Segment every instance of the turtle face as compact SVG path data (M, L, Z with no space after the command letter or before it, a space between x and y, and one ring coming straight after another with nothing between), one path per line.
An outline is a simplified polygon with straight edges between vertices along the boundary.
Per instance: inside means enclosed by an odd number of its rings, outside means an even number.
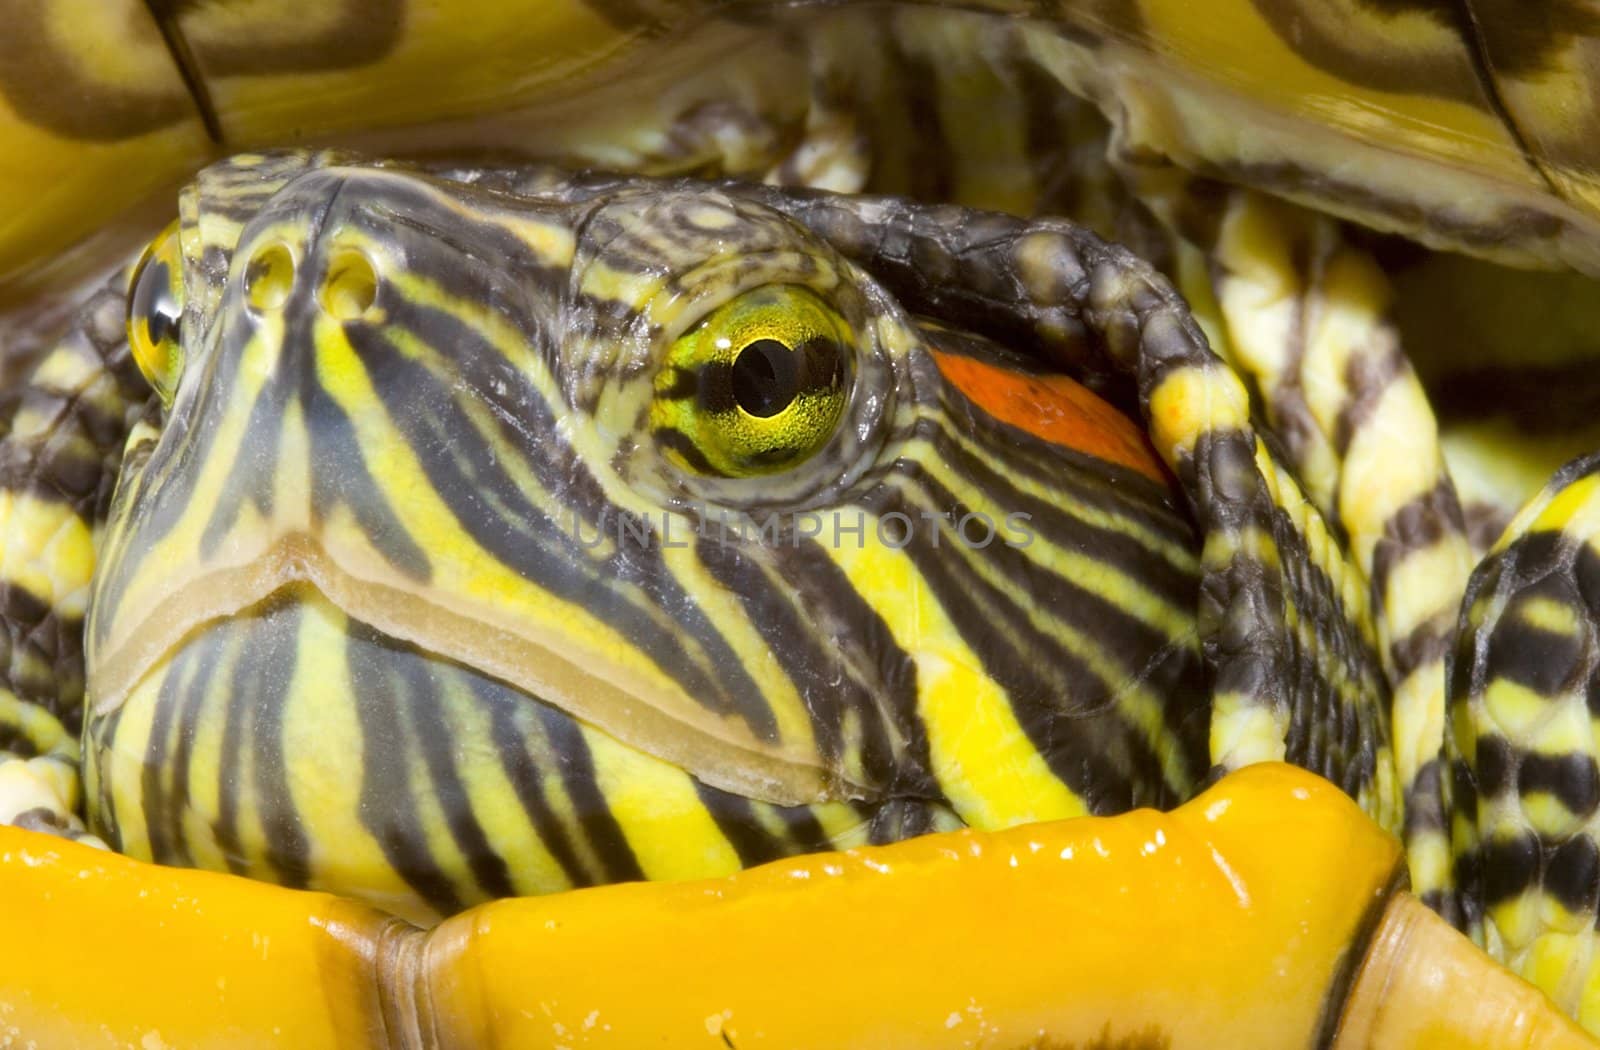
M627 181L587 194L559 184L470 185L392 168L251 159L213 170L184 198L182 323L131 323L170 338L154 381L171 399L164 420L131 438L89 614L90 804L95 823L126 852L366 896L408 914L448 913L480 898L617 879L708 874L788 853L965 822L988 826L1179 800L1204 775L1206 719L1193 624L1196 582L1191 530L1138 430L1093 395L982 338L913 319L879 284L786 216L708 185Z

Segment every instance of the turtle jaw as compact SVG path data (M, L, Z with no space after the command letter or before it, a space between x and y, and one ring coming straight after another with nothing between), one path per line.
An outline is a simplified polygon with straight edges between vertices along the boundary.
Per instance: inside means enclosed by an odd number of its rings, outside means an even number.
M424 925L485 900L646 877L704 877L732 873L744 863L724 842L686 830L706 826L719 794L673 764L628 745L521 687L359 619L311 582L293 579L221 616L191 625L135 673L113 709L91 720L85 742L89 822L121 852L160 863L204 868L357 898ZM816 811L835 823L829 838L840 846L866 840L865 822L845 802Z
M684 710L682 697L670 706L661 700L666 686L638 648L607 643L612 634L591 631L586 622L594 613L565 604L535 581L517 580L532 596L523 600L473 586L421 586L397 576L366 551L297 533L285 537L237 565L192 565L164 573L163 586L107 594L104 585L91 603L86 666L91 723L112 718L156 668L165 664L194 636L244 616L283 591L313 595L336 615L364 625L387 638L505 684L523 696L541 698L554 709L589 723L633 748L688 770L711 786L782 805L805 805L839 791L810 756L749 750L741 761L717 766L702 760L706 748L741 749L710 717L703 725L686 724L667 712Z

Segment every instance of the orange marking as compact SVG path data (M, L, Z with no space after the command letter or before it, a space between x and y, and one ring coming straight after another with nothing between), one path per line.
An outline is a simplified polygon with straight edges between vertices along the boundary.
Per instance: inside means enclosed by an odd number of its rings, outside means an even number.
M1171 483L1145 433L1136 424L1084 386L1063 375L1034 375L1016 371L968 357L936 351L932 353L943 375L972 402L998 420L1026 431L1041 439L1137 471L1164 485Z

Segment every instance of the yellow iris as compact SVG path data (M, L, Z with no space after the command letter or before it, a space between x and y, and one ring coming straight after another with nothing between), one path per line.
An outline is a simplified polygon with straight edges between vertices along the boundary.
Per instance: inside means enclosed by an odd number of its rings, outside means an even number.
M131 353L142 374L165 403L170 405L183 367L181 328L183 309L182 260L178 234L178 224L175 220L151 243L134 269L130 281L127 330Z
M851 330L844 318L813 292L796 286L778 285L750 291L720 307L674 342L658 375L651 422L661 448L680 466L703 473L736 476L768 474L791 468L817 451L832 436L847 400Z

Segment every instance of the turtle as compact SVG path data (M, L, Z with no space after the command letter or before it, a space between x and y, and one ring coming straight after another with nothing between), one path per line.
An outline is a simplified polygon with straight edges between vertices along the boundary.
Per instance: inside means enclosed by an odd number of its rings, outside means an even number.
M134 352L116 356L130 275L106 248L151 226L139 201L222 149L323 139L411 154L421 178L539 201L648 190L449 156L469 148L614 169L688 173L952 202L943 213L864 196L852 207L717 183L716 193L784 214L809 207L804 224L973 353L1019 368L1017 343L1145 422L1203 545L1185 572L1198 594L1191 647L1162 654L1208 682L1202 713L1144 741L1171 769L1147 784L1093 777L1071 793L1082 812L1179 800L1216 771L1289 756L1331 776L1407 839L1412 880L1424 897L1587 1019L1587 947L1595 906L1595 770L1582 695L1592 662L1583 552L1587 460L1565 470L1520 517L1489 499L1470 522L1444 463L1438 426L1407 352L1461 270L1340 220L1505 262L1597 270L1586 137L1559 89L1581 90L1591 32L1584 4L1558 5L1535 30L1482 6L1228 5L1201 18L1163 5L911 5L890 9L613 4L453 6L398 4L329 9L321 20L240 48L250 32L295 24L272 5L127 5L95 25L133 37L124 65L97 65L105 39L62 34L66 8L24 4L0 70L18 141L15 189L40 203L9 215L2 296L18 303L6 348L34 369L13 408L6 447L17 475L6 534L25 574L69 564L67 582L8 576L16 747L77 762L75 723L85 677L76 652L91 574L100 610L138 582L107 575L130 533L100 526L118 470L123 500L185 390L176 380L223 296L287 294L297 261L291 248L232 275L226 245L248 213L229 193L266 206L276 166L342 166L300 154L248 154L211 170L185 195L179 231L160 235L132 281ZM848 760L799 785L792 759L717 730L714 748L676 731L687 712L627 703L625 691L576 712L694 779L731 827L766 828L805 801L870 794L854 716ZM1185 380L1163 399L1131 322L1041 261L1006 254L1022 233L998 213L1061 212L1134 244L1170 275L1210 354L1183 352ZM855 824L885 838L949 825L1004 798L978 789L967 806L893 807ZM474 662L506 674L510 637L478 638L458 623ZM117 636L110 611L88 642L135 664L148 638ZM171 800L172 757L141 774L140 798ZM377 294L376 270L359 254L337 296ZM1227 432L1236 466L1199 469L1189 457ZM194 861L182 818L147 850ZM817 813L784 840L846 846ZM1389 280L1426 306L1403 328L1387 302ZM64 303L82 294L84 275L94 291L73 334L59 338ZM466 61L492 38L518 75ZM771 856L770 830L731 847L742 862ZM442 878L423 905L440 912L468 902ZM48 267L38 259L99 225L102 233ZM90 803L104 813L113 790L90 762ZM1530 286L1578 298L1586 279L1553 277ZM290 850L273 847L275 878L304 878ZM259 525L260 491L222 500ZM393 87L425 68L436 80L396 102ZM1399 33L1406 53L1384 63L1363 56ZM635 875L620 858L582 858L575 867ZM968 226L980 236L961 252L932 246ZM1123 769L1126 739L1091 752ZM1143 291L1165 284L1118 254ZM239 865L238 851L210 844L212 864ZM178 603L160 589L138 597L147 610ZM1037 245L1084 235L1046 225ZM39 486L40 448L62 451ZM417 908L411 882L388 903ZM678 437L684 465L704 451ZM1027 388L1047 404L1053 378ZM96 165L138 175L107 182ZM195 739L167 725L173 748ZM705 760L730 745L739 761ZM360 526L395 539L396 525Z

